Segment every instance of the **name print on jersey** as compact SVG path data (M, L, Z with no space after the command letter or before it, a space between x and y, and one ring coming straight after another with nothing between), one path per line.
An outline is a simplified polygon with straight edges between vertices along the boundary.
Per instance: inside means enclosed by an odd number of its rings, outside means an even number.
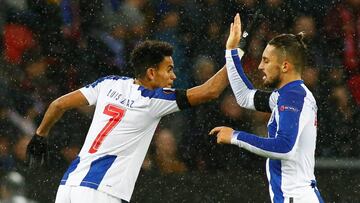
M110 89L108 93L107 92L107 96L116 100L116 101L120 101L119 103L130 108L132 108L132 106L134 102L134 100L131 100L127 98L121 98L122 94L118 92L111 89Z

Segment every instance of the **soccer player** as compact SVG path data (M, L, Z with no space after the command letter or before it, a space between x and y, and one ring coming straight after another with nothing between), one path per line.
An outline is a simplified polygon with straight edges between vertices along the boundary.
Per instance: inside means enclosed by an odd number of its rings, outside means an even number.
M71 164L61 180L56 199L56 203L84 202L90 203L101 202L111 202L115 203L130 201L134 186L143 161L155 130L161 118L166 115L217 98L229 83L225 66L205 83L187 90L171 89L173 82L176 78L174 71L174 65L172 57L173 49L168 43L156 41L145 41L136 47L131 54L131 60L134 70L135 78L116 76L110 76L104 77L80 89L60 97L51 103L45 114L41 123L28 146L28 160L30 167L44 162L47 147L46 139L52 127L61 117L66 110L87 105L96 105L92 122L81 150L78 156Z
M245 75L241 63L240 59L244 52L236 47L241 37L241 23L239 15L237 15L231 28L230 35L227 42L225 57L230 84L239 105L246 108L266 112L271 112L271 117L268 123L268 134L266 138L242 131L236 131L228 127L216 127L210 131L210 135L217 135L217 143L224 144L234 144L251 152L268 158L266 164L266 168L269 185L269 190L272 202L279 203L287 202L306 203L323 202L317 187L314 172L314 159L317 131L317 122L316 118L317 112L316 100L301 79L301 72L305 63L305 47L302 39L302 35L282 34L275 37L269 42L263 53L261 62L258 68L262 73L264 85L277 89L272 92L267 92L255 89Z

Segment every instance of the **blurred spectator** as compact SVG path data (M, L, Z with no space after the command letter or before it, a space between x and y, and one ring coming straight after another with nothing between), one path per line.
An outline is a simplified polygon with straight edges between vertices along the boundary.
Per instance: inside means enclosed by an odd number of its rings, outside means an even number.
M298 34L296 33L304 32L305 34L304 41L307 46L309 56L308 57L308 66L319 69L323 68L325 64L324 59L324 52L322 44L320 37L315 20L312 16L304 15L299 15L295 20L293 28L293 34Z
M10 145L11 145L8 137L3 135L0 135L0 171L2 171L4 172L12 170L14 168L15 162L12 157L10 153Z
M24 177L20 174L16 172L8 172L2 179L0 183L0 202L5 203L35 203L35 201L31 200L26 197L25 192L26 185Z
M360 59L359 61L360 52L359 45L360 47L360 42L359 38L360 32L359 28L360 24L360 17L359 13L360 9L360 0L344 0L328 11L325 20L325 38L328 45L328 60L333 62L333 65L338 60L340 55L341 64L345 68L347 76L347 84L353 97L358 105L360 105Z
M174 68L177 78L174 82L174 86L178 88L190 88L191 84L190 68L188 66L187 59L185 53L184 45L179 35L180 34L179 29L179 19L180 17L177 11L170 11L161 17L161 21L159 22L159 26L157 30L154 34L155 39L168 42L174 47L174 53L172 57L176 63Z
M324 102L322 97L321 99L321 94L319 78L319 73L325 73L326 70L324 69L325 63L325 59L323 47L317 27L315 20L312 16L306 15L299 15L295 20L293 28L293 33L296 34L301 32L305 33L304 41L307 47L308 56L307 57L307 63L306 67L303 71L303 77L304 82L314 95L318 103Z
M360 135L360 112L351 102L351 97L346 86L342 85L338 85L333 88L328 98L329 104L329 109L333 109L333 111L328 111L326 115L325 120L321 125L324 125L321 129L327 139L332 141L323 149L329 151L323 151L323 156L350 157L359 157L359 149L353 146L360 141L359 133Z
M186 171L187 169L185 165L177 156L178 156L177 145L174 134L168 129L165 128L160 130L159 131L155 136L154 142L155 146L155 160L157 167L160 171L161 172L166 174L169 173L182 173Z
M3 43L3 29L5 28L3 28L6 21L6 12L8 8L7 7L7 3L6 5L5 0L0 0L0 4L2 5L0 8L0 53L2 53L3 47L4 46Z
M208 55L215 64L216 68L219 68L225 64L224 55L224 45L227 38L227 32L223 32L228 30L228 26L225 22L230 20L234 16L231 14L227 17L228 13L224 11L227 5L229 9L232 9L228 2L225 2L217 0L206 0L204 1L198 1L197 4L198 7L196 13L200 16L192 21L190 25L194 26L193 27L193 41L196 42L193 46L194 46L194 50L193 57L195 58L199 55ZM226 21L223 19L228 19Z
M31 137L29 136L21 136L17 139L16 143L13 146L13 152L14 158L16 161L17 165L20 164L20 167L17 167L17 170L20 170L25 167L24 166L26 159L26 148L29 142Z
M14 24L10 23L12 24L6 24L4 27L4 41L5 53L4 51L5 59L10 63L20 64L24 52L35 46L35 41L33 32L27 27L28 26L18 24Z
M275 36L275 35L283 33L287 33L292 26L294 17L295 17L295 14L293 10L289 5L287 1L281 0L266 0L264 4L260 4L262 13L265 17L266 20L264 22L262 26L262 29L264 29L264 35L261 35L266 37L265 41L267 41Z
M182 158L183 158L188 166L190 170L206 170L210 169L210 165L215 165L219 162L214 159L213 153L217 152L210 152L210 147L215 146L209 143L208 131L211 130L211 126L221 121L220 114L219 101L212 101L199 106L194 109L190 112L192 116L190 118L191 122L190 128L186 129L183 134L183 138L181 141ZM204 56L200 56L194 60L193 74L195 83L197 85L201 84L211 77L215 73L216 69L214 61L209 57Z

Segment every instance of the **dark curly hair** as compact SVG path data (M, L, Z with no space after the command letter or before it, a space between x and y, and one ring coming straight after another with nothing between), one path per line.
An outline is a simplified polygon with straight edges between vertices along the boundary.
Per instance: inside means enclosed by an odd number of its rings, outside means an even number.
M162 62L166 56L172 56L173 52L173 48L169 43L160 41L148 40L141 43L135 47L131 54L130 61L132 68L133 68L135 77L138 78L144 77L146 73L146 70L151 67L155 67L156 68L158 64Z

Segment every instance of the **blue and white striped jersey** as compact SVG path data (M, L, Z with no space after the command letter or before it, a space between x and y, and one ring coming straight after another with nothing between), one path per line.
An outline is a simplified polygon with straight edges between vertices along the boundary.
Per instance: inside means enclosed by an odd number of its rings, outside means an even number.
M180 110L176 102L176 91L166 88L160 88L153 90L146 89L142 86L135 84L133 79L125 77L115 76L109 76L100 79L91 84L79 89L88 101L89 105L96 105L93 119L82 148L76 160L74 160L61 180L61 185L82 186L93 188L124 200L129 201L131 197L138 174L152 138L158 124L162 116L178 111Z
M269 189L272 202L283 202L287 198L303 198L310 190L319 197L319 193L315 185L314 166L315 162L315 150L317 131L317 107L316 102L312 94L304 84L302 80L292 81L281 88L269 93L254 89L243 70L240 59L243 54L242 50L238 49L233 50L226 50L226 65L231 86L236 98L238 104L243 107L255 110L271 112L271 116L268 125L268 133L267 137L262 137L242 131L234 131L231 143L261 156L267 157L266 168L269 185Z

